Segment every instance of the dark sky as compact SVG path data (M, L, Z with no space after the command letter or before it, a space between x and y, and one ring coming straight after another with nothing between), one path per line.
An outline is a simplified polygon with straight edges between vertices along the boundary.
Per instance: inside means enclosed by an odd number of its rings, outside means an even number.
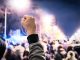
M51 13L52 13L56 16L57 24L63 31L65 34L66 35L70 37L80 26L80 1L78 0L34 0L33 2L37 5L46 10L50 12Z

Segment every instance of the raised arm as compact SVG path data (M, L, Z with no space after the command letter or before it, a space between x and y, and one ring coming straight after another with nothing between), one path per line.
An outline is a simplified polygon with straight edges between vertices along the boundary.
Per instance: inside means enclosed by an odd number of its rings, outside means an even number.
M29 44L29 49L30 53L29 56L29 60L45 60L45 56L42 45L39 43L39 38L37 33L36 32L36 28L35 19L33 17L29 16L24 16L22 19L21 23L22 25L25 29L29 36L27 37Z

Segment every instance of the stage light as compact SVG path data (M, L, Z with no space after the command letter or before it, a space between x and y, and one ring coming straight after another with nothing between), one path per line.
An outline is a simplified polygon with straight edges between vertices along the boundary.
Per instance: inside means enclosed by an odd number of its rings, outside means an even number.
M80 39L80 29L76 29L78 30L71 36L70 41L76 40L76 41Z
M67 37L66 36L60 28L56 25L54 26L53 27L53 32L55 36L55 39L58 40L67 40Z
M9 0L8 3L8 4L10 7L10 8L14 10L14 9L18 11L23 11L30 8L31 2L31 0Z
M46 15L42 16L43 21L45 24L43 25L50 25L52 22L52 18L54 17L48 14L44 14Z
M63 32L64 31L59 30L61 29L56 25L56 19L54 15L48 12L41 9L37 9L36 12L40 17L40 21L41 33L45 34L49 37L50 37L51 40L54 40L52 39L57 40L67 40L67 38Z
M40 19L41 23L42 31L45 32L45 33L50 35L52 32L52 27L54 26L51 26L55 24L53 24L54 20L52 19L55 19L55 16L49 13L47 13L43 11L42 12L38 14L40 14ZM41 13L42 13L42 14L41 15Z
M6 1L5 14L5 22L4 20L5 24L4 35L5 40L6 38L6 31L7 23L6 25L7 19L8 9L12 10L11 11L11 12L15 12L19 14L19 15L23 15L26 11L28 11L31 6L31 0L8 0Z
M21 36L20 31L20 29L16 29L18 30L10 30L9 36L10 34L11 37L7 40L10 42L14 44L14 45L18 43L20 44L24 42L28 42L27 41L26 37L28 36Z

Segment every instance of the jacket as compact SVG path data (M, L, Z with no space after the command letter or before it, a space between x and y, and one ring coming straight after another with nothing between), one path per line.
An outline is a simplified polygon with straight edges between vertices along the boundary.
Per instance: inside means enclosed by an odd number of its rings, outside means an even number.
M29 49L30 53L29 56L29 60L45 60L45 56L42 45L39 43L39 39L38 34L31 34L33 35L29 35L27 38L29 43Z

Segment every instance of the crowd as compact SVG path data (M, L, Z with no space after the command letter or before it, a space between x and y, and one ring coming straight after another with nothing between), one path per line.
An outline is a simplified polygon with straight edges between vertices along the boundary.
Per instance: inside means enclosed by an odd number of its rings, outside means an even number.
M29 51L25 49L27 48L23 45L26 45L24 43L20 45L21 44L18 44L14 46L12 47L14 48L6 48L6 45L2 38L0 38L0 60L80 60L80 51L79 53L80 49L80 46L79 45L73 46L72 45L67 43L67 41L64 41L64 43L62 43L59 41L57 41L58 45L57 47L55 40L54 42L51 42L47 43L46 47L47 47L45 52L42 44L41 46L41 44L39 41L39 38L37 32L36 34L36 30L35 19L33 17L25 16L24 15L24 19L23 17L21 23L22 25L25 29L28 34L27 41L28 39L29 47ZM14 49L17 47L19 49ZM44 41L43 43L45 43Z
M58 45L57 49L54 49L54 46L53 48L51 43L50 45L47 49L46 56L46 60L80 60L80 55L79 50L80 52L80 46L78 45L72 46L74 45L68 45L64 46L63 44Z

